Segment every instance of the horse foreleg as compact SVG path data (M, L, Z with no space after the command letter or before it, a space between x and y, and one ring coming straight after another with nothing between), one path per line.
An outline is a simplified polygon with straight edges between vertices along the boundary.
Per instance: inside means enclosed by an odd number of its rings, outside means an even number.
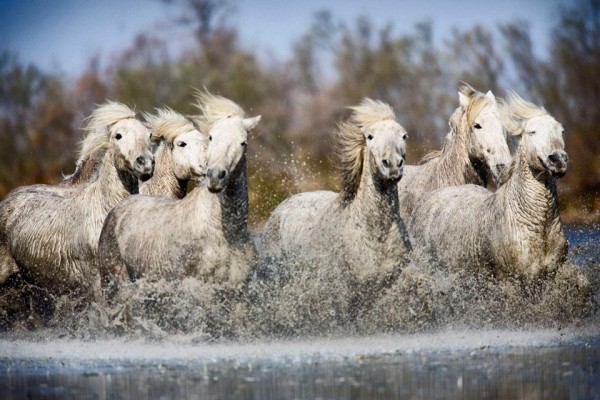
M98 269L101 279L101 285L104 289L115 277L124 280L129 280L130 278L127 268L121 257L118 240L116 236L115 229L114 215L112 213L107 217L99 241L97 260Z
M0 285L5 283L10 276L15 273L20 272L16 262L13 257L7 245L4 241L0 239Z

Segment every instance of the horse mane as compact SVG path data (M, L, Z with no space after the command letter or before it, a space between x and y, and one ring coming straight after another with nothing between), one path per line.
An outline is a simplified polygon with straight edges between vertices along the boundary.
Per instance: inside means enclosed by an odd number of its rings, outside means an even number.
M503 121L508 130L512 136L521 136L524 132L524 123L530 119L541 116L548 115L547 111L543 106L532 103L525 100L513 91L508 94L507 99L501 101L500 106L501 106Z
M201 128L204 122L210 126L219 120L230 117L235 117L244 118L245 114L244 110L237 104L231 100L221 96L211 94L206 89L203 91L197 91L195 96L197 101L195 105L201 111L201 115L195 121Z
M365 98L358 106L348 107L354 112L348 121L340 122L333 138L334 149L334 153L338 161L339 168L342 178L343 187L342 190L342 197L345 202L353 199L359 187L364 161L364 151L366 144L361 128L372 128L376 123L387 120L395 120L396 117L391 107L385 103L367 98Z
M156 114L144 113L143 115L151 131L151 139L154 141L158 141L163 140L171 144L180 135L191 131L195 129L194 124L188 119L186 117L167 107L162 109L157 109Z
M109 127L119 121L130 118L135 119L137 116L136 112L124 104L112 101L108 101L103 104L98 106L86 120L87 122L85 129L84 127L85 137L81 142L75 172L64 177L62 185L76 185L88 182L96 171L110 143L109 131Z
M417 163L421 165L438 158L443 154L448 144L453 138L465 135L469 131L471 126L475 123L475 119L479 114L492 100L485 94L478 91L463 81L459 87L459 92L468 97L469 101L466 107L459 106L450 117L448 122L450 127L450 132L447 136L442 149L432 151L424 155Z
M110 138L108 134L110 126L124 119L136 119L136 112L127 106L118 102L108 101L96 108L87 120L87 124L84 129L86 135L81 144L78 162L91 156L91 155L100 151L105 151L108 147Z
M422 158L418 161L418 165L426 164L428 162L434 159L436 159L440 157L443 153L443 147L442 150L434 150L428 153L421 157Z
M470 99L467 105L464 109L464 115L466 115L466 122L469 127L473 126L475 119L483 109L485 107L489 105L493 100L488 97L487 95L476 90L468 84L463 81L459 87L459 91ZM461 118L457 120L451 117L450 122L456 124L457 122L462 120L462 115L458 116L453 114L453 117ZM458 133L463 133L462 126L458 123Z

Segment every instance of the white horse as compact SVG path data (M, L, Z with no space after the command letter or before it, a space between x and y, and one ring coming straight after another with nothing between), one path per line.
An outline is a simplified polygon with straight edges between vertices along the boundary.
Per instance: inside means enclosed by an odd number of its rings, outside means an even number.
M64 187L40 185L19 188L11 192L0 204L0 283L4 283L11 273L20 272L25 279L54 293L90 288L97 283L98 276L94 264L100 232L107 213L122 199L138 191L138 179L146 180L152 176L154 163L148 129L135 117L135 113L125 105L109 102L96 109L90 117L86 130L87 134L82 147L82 157L91 156L102 159L97 179L84 187Z
M178 198L183 198L187 192L187 185L190 180L198 181L203 179L205 175L206 151L208 140L206 136L201 134L194 126L192 122L173 110L167 109L158 109L156 115L144 114L145 119L151 130L151 138L153 142L158 143L158 147L155 153L156 164L154 174L152 178L140 184L140 194Z
M567 245L559 214L555 179L564 176L567 168L568 156L564 150L563 127L543 108L525 101L513 93L505 105L510 131L518 141L518 146L505 180L495 193L474 185L465 185L441 189L426 195L415 210L409 223L412 242L416 252L424 252L451 269L480 269L499 276L514 275L530 279L554 270L565 260Z
M403 179L398 184L401 217L406 224L421 197L427 193L443 187L466 184L487 185L489 172L497 183L503 168L510 163L511 157L499 108L495 97L490 90L485 94L478 92L465 83L459 89L459 106L449 120L451 130L447 137L442 150L430 153L423 158L421 166L406 166Z
M237 104L223 97L202 93L199 97L199 106L202 111L201 120L207 127L209 142L207 152L207 183L197 187L183 199L173 199L145 196L134 196L119 204L107 217L100 240L100 264L105 283L113 275L135 279L142 276L158 276L174 280L183 276L194 276L209 282L224 282L236 285L245 281L255 257L255 247L247 227L248 199L246 171L246 151L249 131L259 122L260 117L244 118L244 112Z
M406 131L396 120L395 114L388 104L365 98L358 106L352 107L353 113L349 121L340 124L335 136L336 152L344 186L340 193L321 191L303 193L292 196L280 204L269 217L262 234L260 252L262 269L260 273L268 274L273 271L285 281L287 275L295 275L295 268L315 268L316 273L310 273L307 279L315 279L331 270L335 279L346 280L358 291L352 295L375 293L401 271L408 258L410 247L404 224L399 217L397 182L402 177L405 154Z

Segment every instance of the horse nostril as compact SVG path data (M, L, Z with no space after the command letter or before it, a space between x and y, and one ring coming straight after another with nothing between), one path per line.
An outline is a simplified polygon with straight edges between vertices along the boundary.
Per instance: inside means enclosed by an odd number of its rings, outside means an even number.
M389 167L389 163L387 159L383 159L382 162L383 166L387 168Z
M403 165L404 161L404 159L400 159L400 161L398 163L398 167L401 167Z
M550 161L555 162L559 161L560 157L561 156L557 153L553 153L548 156L548 157Z
M145 157L143 156L138 156L136 160L137 164L143 165L145 161Z
M224 170L220 171L220 172L218 176L218 179L222 179L225 178L226 172L227 171Z
M497 170L501 171L505 169L506 168L506 164L497 164Z

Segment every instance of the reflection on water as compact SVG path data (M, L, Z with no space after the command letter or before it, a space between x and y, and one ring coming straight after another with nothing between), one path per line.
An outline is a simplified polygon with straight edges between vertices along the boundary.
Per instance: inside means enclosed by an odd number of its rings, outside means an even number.
M231 398L274 399L316 398L329 399L413 398L442 399L465 398L513 399L520 398L595 398L600 395L600 337L555 346L497 347L485 345L477 347L461 346L457 349L429 351L391 347L387 352L360 354L360 349L331 356L321 353L318 343L314 354L297 357L305 345L290 344L289 355L285 356L285 351L274 357L262 357L269 353L269 345L263 345L259 358L243 356L219 359L201 358L169 358L157 360L87 360L75 357L3 359L0 363L0 397L8 399L41 398L117 399L122 398L175 398L222 399ZM472 335L467 341L472 342L477 335ZM335 347L337 342L331 341L328 346ZM283 351L275 346L275 353Z

